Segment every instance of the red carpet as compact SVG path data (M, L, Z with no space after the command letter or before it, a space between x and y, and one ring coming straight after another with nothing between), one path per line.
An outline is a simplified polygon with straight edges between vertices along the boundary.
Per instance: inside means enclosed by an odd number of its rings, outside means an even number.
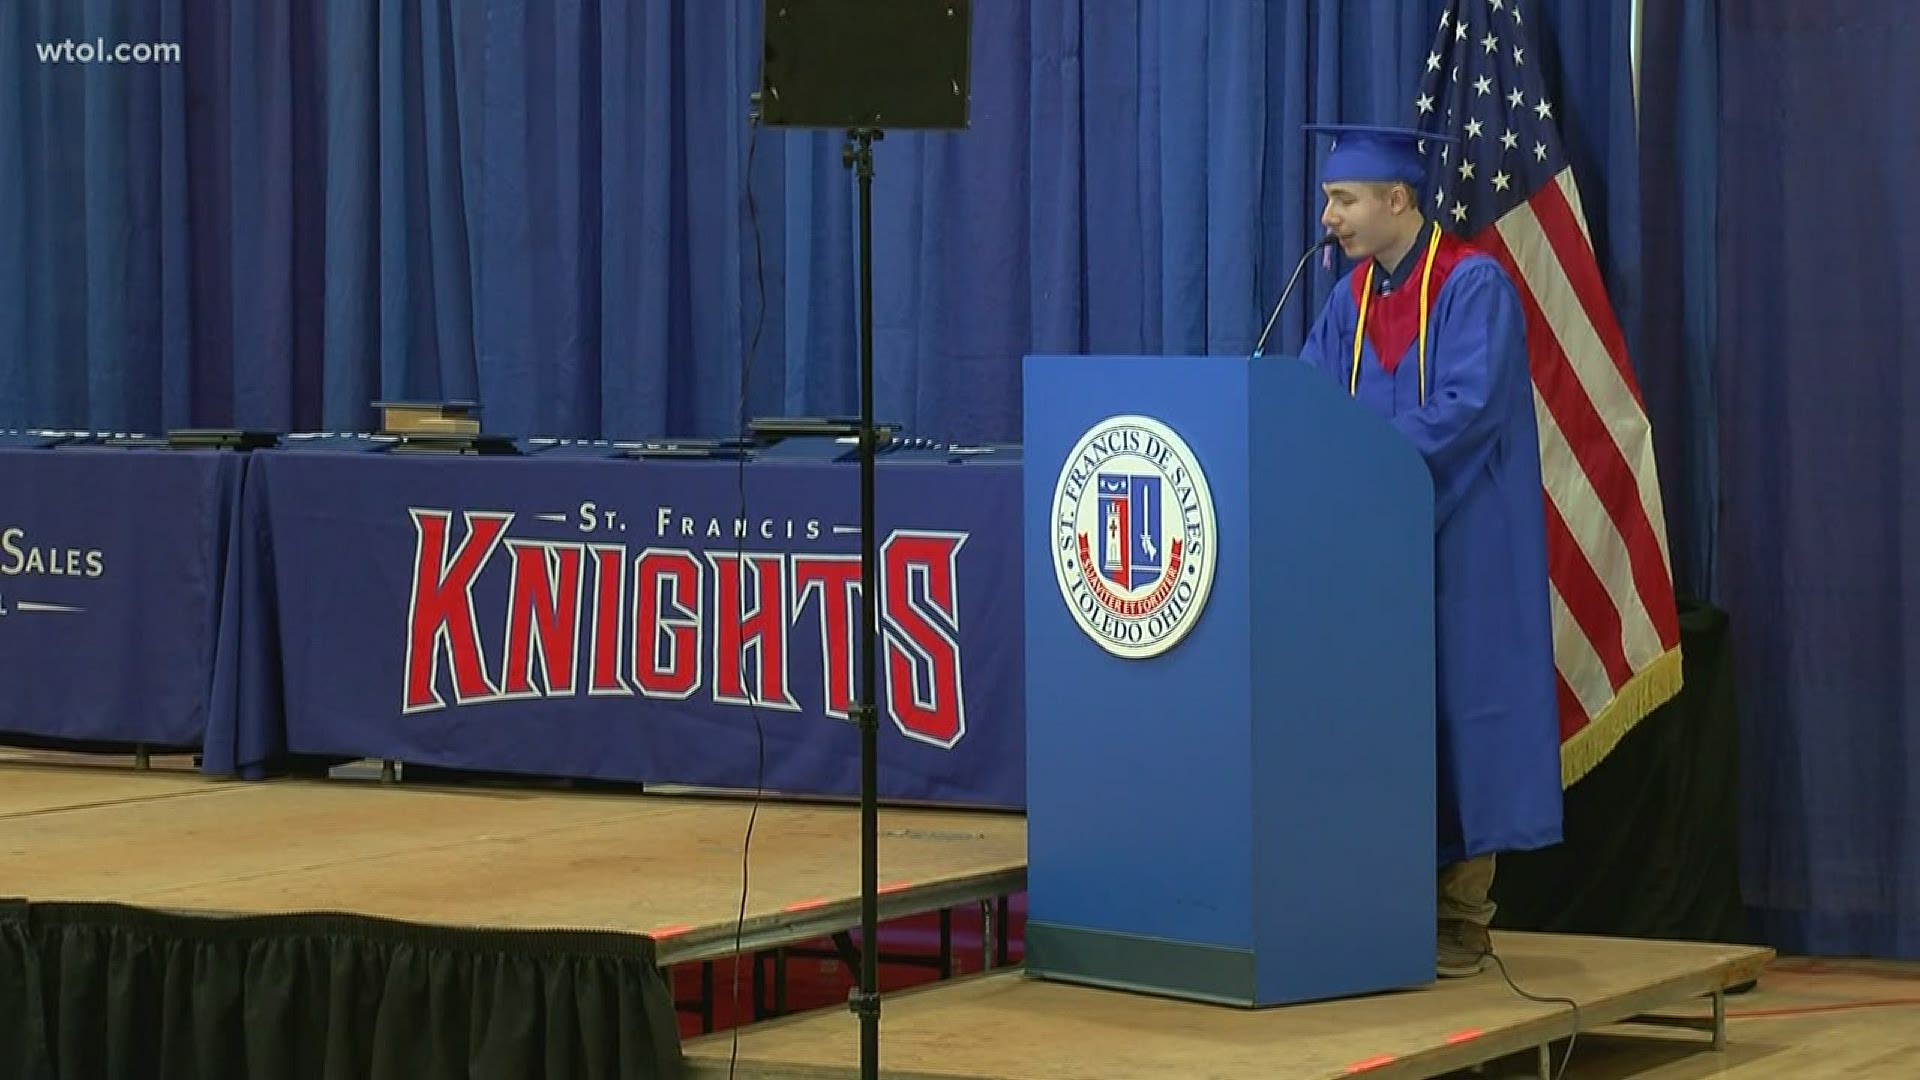
M837 958L789 956L786 971L786 1009L788 1014L827 1007L843 1008L858 980ZM880 924L879 933L883 957L906 955L936 959L939 953L939 922L937 912ZM982 971L981 917L977 905L967 905L954 910L952 928L953 970L955 976ZM671 975L683 1039L703 1033L699 1011L701 964L675 966ZM735 989L735 962L727 958L714 962L714 1030L724 1030L733 1025ZM882 962L878 973L882 995L938 980L939 974L932 966ZM1011 897L1008 922L1009 964L1021 960L1025 917L1025 895ZM751 1020L753 986L751 957L742 957L738 965L738 1012ZM802 949L832 951L830 939L803 943ZM768 981L767 1001L771 1002L772 963L765 964Z

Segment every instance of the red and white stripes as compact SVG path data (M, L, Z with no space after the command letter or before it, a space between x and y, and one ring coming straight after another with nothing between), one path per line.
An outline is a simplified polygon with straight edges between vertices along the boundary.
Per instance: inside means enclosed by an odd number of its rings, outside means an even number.
M1501 263L1513 279L1524 307L1546 502L1548 556L1562 741L1563 781L1569 784L1590 769L1634 723L1677 691L1680 681L1679 638L1663 512L1648 421L1591 244L1574 179L1569 168L1472 240Z

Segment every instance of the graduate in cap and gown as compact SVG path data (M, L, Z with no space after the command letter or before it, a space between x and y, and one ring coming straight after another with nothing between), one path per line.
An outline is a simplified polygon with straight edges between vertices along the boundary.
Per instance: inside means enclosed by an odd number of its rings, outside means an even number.
M1327 125L1308 129L1336 139L1322 171L1323 224L1355 267L1333 290L1300 355L1409 440L1429 467L1435 493L1438 813L1437 961L1442 977L1476 975L1489 955L1494 853L1540 848L1560 842L1562 821L1558 722L1539 451L1521 301L1498 263L1423 216L1429 172L1422 142L1449 142L1444 136L1392 128Z

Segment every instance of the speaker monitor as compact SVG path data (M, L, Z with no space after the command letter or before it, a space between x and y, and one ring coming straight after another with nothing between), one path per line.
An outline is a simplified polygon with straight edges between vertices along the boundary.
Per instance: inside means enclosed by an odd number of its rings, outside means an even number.
M970 0L765 0L763 19L763 76L760 105L763 123L770 126L852 129L962 129L968 125L969 83Z

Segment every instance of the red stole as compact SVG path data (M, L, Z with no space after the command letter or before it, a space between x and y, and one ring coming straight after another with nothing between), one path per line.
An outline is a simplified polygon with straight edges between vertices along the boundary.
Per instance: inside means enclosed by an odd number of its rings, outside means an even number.
M1414 250L1415 261L1407 278L1386 295L1373 297L1366 307L1366 338L1382 368L1391 376L1406 356L1418 333L1421 306L1420 295L1429 237L1424 229ZM1451 272L1463 259L1478 252L1465 241L1442 229L1434 259L1429 289L1429 314ZM1350 275L1353 301L1357 312L1361 305L1368 277L1363 266Z

